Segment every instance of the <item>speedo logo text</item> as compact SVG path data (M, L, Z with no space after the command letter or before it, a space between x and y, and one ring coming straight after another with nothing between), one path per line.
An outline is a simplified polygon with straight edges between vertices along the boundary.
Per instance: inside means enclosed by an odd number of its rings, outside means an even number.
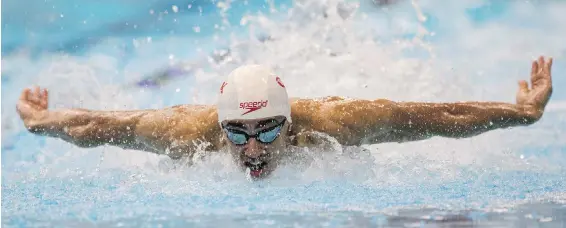
M241 115L244 115L256 111L264 107L267 107L268 103L268 100L264 100L262 101L245 102L241 102L239 106L241 109L248 110Z

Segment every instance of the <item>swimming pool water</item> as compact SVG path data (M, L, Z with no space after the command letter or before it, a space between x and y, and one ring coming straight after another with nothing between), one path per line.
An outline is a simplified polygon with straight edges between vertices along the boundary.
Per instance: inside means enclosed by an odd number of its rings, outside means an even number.
M175 1L126 1L73 2L58 0L36 3L21 1L3 1L2 21L2 225L8 227L117 227L187 227L343 226L351 227L564 227L566 223L566 94L559 88L566 83L564 29L566 4L559 1L535 2L511 1L402 1L387 7L375 7L368 1L362 1L349 19L344 19L336 11L354 9L357 1ZM361 98L444 102L470 100L513 102L517 80L528 77L530 60L539 54L552 55L556 60L553 68L555 92L543 119L532 126L498 130L467 139L434 138L418 142L364 146L368 151L352 147L353 154L330 151L313 151L314 162L306 167L284 166L269 181L249 182L221 153L211 156L189 168L161 156L110 147L81 149L58 140L34 136L25 131L15 112L15 103L23 87L38 84L51 89L51 107L80 107L105 110L120 109L156 108L185 103L213 103L222 76L239 64L253 62L276 65L293 97L339 95ZM126 86L167 69L178 69L189 62L198 69L176 77L165 77L162 87L144 88ZM210 64L205 56L215 49L229 47L232 51L231 58L220 64ZM249 34L268 34L275 39L261 44Z

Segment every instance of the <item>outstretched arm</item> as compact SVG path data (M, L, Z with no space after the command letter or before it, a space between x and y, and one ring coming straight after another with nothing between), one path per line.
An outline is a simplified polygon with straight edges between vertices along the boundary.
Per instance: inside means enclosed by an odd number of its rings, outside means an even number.
M48 110L48 93L45 89L41 91L36 87L34 91L27 89L23 91L17 106L18 113L29 131L36 134L59 138L81 147L94 147L104 145L112 145L127 149L133 149L168 155L175 158L194 151L196 142L211 142L210 148L216 146L216 136L212 133L216 130L215 119L216 111L210 106L177 106L165 109L157 110L113 111L99 111L79 109Z
M542 116L546 105L552 93L551 71L552 59L545 61L542 57L532 63L531 82L532 86L530 89L526 81L520 81L516 104L492 102L429 103L405 102L395 102L384 100L369 101L365 100L351 100L333 97L322 100L299 100L294 102L292 107L295 114L293 118L296 131L317 131L324 132L334 137L344 145L358 145L366 143L397 142L420 140L436 136L460 138L474 136L494 129L529 125L539 120Z
M519 82L516 104L492 102L467 102L444 104L410 103L397 103L396 107L398 110L393 120L394 135L401 140L407 140L427 138L433 136L456 137L470 137L495 129L529 125L534 123L542 117L546 105L551 97L552 91L551 69L552 63L552 57L547 62L542 56L536 61L532 62L531 81L532 88L528 88L528 83L524 80Z
M435 136L458 138L475 136L488 131L501 128L529 125L535 122L541 117L542 113L540 113L532 107L527 105L512 104L491 102L464 102L460 103L447 103L443 104L423 103L396 103L397 112L392 119L392 130L390 138L391 141L407 141L424 139Z

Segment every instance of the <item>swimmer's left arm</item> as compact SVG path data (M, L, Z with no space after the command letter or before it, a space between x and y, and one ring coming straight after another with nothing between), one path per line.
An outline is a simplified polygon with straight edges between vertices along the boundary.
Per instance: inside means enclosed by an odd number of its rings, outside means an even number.
M325 133L334 138L342 145L356 145L391 142L401 142L421 140L436 136L457 138L474 136L494 129L532 124L538 120L543 114L531 106L491 102L437 103L394 102L386 100L350 100L337 97L328 97L323 101L303 100L293 103L293 123L296 133L309 131Z
M513 104L492 102L473 102L451 103L408 103L396 103L395 108L398 110L393 117L391 123L392 129L390 133L387 137L388 141L398 142L420 140L436 136L455 138L472 137L491 130L519 126L524 126L532 124L539 120L542 116L542 112L535 107L528 105Z
M494 129L529 125L534 123L542 117L545 107L552 93L552 87L550 71L552 59L545 61L542 57L537 61L533 62L531 77L532 88L528 88L527 82L521 80L516 104L493 102L428 103L406 102L396 102L385 100L363 100L345 99L338 97L331 97L317 100L301 99L292 102L292 118L295 132L313 131L325 133L337 139L343 145L359 145L367 143L398 142L420 140L436 136L460 138L474 136Z
M474 136L495 129L529 125L538 121L542 116L552 93L552 81L551 74L552 58L546 60L541 56L537 61L533 61L531 73L531 89L526 81L520 81L515 104L494 102L468 102L436 104L432 103L417 103L411 102L395 104L395 113L392 117L393 134L399 141L428 138L434 136L452 137L457 138Z

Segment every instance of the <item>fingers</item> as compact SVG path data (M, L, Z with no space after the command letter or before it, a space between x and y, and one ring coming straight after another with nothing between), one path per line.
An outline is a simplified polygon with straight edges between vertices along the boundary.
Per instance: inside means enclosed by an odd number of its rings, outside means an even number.
M30 93L28 95L27 100L30 102L34 104L38 104L40 100L39 93L39 87L35 86L34 87L34 88L30 90Z
M41 107L45 108L46 110L48 107L48 93L47 89L43 89L41 93L41 97L40 102Z
M531 78L535 76L538 72L539 68L539 65L537 61L533 61L532 63L531 72Z
M551 57L550 56L546 62L543 56L540 56L537 60L533 62L532 72L530 73L539 73L541 72L549 74L550 72L551 66L552 68L553 58ZM536 64L536 68L535 66Z
M533 86L537 86L539 85L546 84L546 82L550 81L550 74L552 63L552 57L547 60L542 56L541 55L538 59L532 62L531 77L531 82Z
M522 93L528 93L529 91L528 85L527 81L523 80L520 80L519 83L519 91Z
M537 59L538 63L539 68L540 67L544 67L545 66L544 62L545 64L545 60L543 56L539 56L538 61Z
M531 74L530 81L532 86L534 87L536 83L535 83L537 80L541 66L538 61L539 60L536 60L532 62Z
M23 101L27 101L28 100L28 96L30 92L30 90L31 89L27 88L23 90L19 99Z
M544 67L545 78L546 76L549 80L550 82L551 78L551 71L553 60L554 59L550 57L546 63Z
M21 101L25 101L35 105L37 105L43 108L47 108L48 102L48 93L47 89L40 89L40 87L36 86L35 85L33 89L27 88L23 90L21 95L20 98Z

